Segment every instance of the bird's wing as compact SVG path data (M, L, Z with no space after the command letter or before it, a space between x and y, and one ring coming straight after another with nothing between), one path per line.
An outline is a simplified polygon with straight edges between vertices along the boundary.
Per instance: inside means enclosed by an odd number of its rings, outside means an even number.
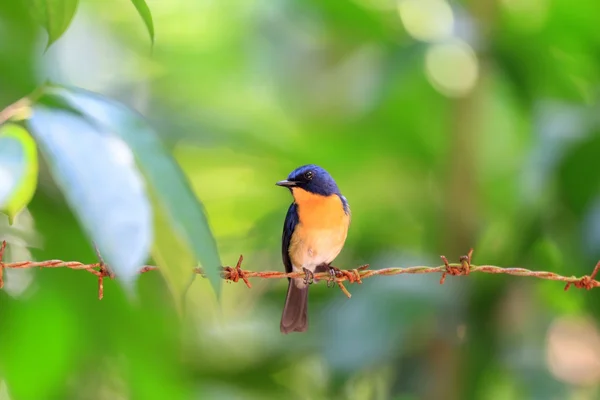
M291 239L294 231L298 223L299 219L297 211L297 206L294 202L289 207L284 224L282 238L282 256L285 269L287 273L293 272L292 263L288 252Z
M345 214L346 213L351 219L351 210L348 202L345 196L339 194L339 196L342 202Z

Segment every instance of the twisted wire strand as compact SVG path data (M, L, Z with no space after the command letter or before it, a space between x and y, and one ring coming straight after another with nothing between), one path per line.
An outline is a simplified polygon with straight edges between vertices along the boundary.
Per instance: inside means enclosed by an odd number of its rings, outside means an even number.
M440 256L444 265L434 267L422 266L417 266L402 268L397 267L378 269L369 269L369 264L348 270L343 270L333 267L331 271L314 273L310 278L316 282L323 280L329 285L337 284L344 294L350 299L351 295L345 286L344 282L361 284L363 279L375 276L387 276L409 274L441 274L440 284L444 283L447 275L458 276L473 273L500 274L541 279L562 282L566 284L563 290L567 290L572 286L589 290L600 286L600 282L595 279L600 267L600 260L596 265L591 275L586 275L581 277L565 276L545 271L534 271L523 268L506 268L490 265L475 265L471 263L473 251L472 248L467 255L460 257L460 263L449 263L445 256ZM73 261L54 260L38 261L25 261L4 263L2 259L6 245L5 240L0 246L0 290L3 286L3 269L48 268L67 268L75 270L84 270L96 276L99 284L98 295L99 299L103 299L103 281L106 277L113 279L114 275L98 254L100 262L89 264ZM221 268L221 277L227 281L236 282L243 281L248 288L252 287L249 279L259 278L266 279L306 278L306 272L257 271L245 270L241 268L243 257L241 255L235 267L226 266ZM155 266L147 265L141 267L139 273L144 273L160 269ZM195 273L204 277L203 269L199 268L190 268Z

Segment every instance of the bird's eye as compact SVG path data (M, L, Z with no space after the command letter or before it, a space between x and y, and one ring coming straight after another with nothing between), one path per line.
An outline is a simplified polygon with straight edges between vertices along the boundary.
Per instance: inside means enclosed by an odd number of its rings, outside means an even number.
M314 175L312 171L309 171L304 174L306 175L304 175L307 180L312 180Z

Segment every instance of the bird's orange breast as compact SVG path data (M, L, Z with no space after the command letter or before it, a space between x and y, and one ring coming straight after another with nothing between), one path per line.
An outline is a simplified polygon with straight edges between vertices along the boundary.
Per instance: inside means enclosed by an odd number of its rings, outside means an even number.
M341 198L337 195L323 196L314 194L299 188L293 188L292 191L298 210L298 215L300 223L306 227L318 229L334 229L347 224L348 217L345 212Z
M314 194L299 188L293 188L292 191L297 208L299 222L292 236L289 251L293 265L297 268L305 267L312 270L316 266L323 263L330 263L340 252L345 242L351 217L346 213L341 199L338 195L324 196Z

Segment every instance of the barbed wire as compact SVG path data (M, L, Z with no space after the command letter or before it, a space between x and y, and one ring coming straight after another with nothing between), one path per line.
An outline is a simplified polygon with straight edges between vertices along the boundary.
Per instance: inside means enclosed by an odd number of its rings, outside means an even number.
M440 256L444 265L435 267L419 266L400 268L369 269L368 264L349 270L342 270L332 266L330 271L316 272L310 277L311 281L317 282L322 280L326 281L328 286L337 284L344 294L350 299L351 295L345 286L344 282L361 284L363 279L375 276L387 276L407 274L441 274L440 284L444 284L447 275L458 276L476 272L490 274L500 274L524 277L531 277L546 280L557 281L565 283L565 292L572 286L589 290L600 286L600 282L595 279L600 267L600 260L596 265L591 275L579 277L572 276L568 277L545 271L534 271L523 268L506 268L489 265L472 265L473 248L467 255L461 256L458 263L449 263L445 256ZM100 262L89 264L73 261L52 260L40 261L26 261L6 263L2 262L6 244L4 240L0 246L0 290L3 286L3 269L50 268L67 268L75 270L84 270L96 276L98 280L98 298L103 299L103 284L104 278L114 279L115 275L105 263L97 250L96 252ZM295 278L308 278L305 272L253 271L242 269L243 256L240 257L235 267L226 266L221 268L221 278L231 282L243 281L249 289L252 286L248 279L255 278L272 279ZM147 265L141 267L139 273L144 273L160 269L155 266ZM190 268L193 273L204 276L203 270L199 268Z

